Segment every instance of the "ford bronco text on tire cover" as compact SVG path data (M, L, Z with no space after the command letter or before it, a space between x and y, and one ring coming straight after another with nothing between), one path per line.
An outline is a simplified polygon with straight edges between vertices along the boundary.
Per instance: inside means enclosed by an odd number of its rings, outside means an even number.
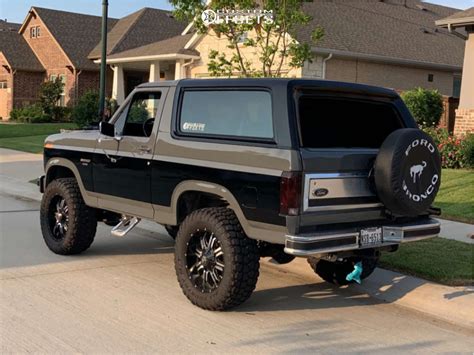
M400 244L436 236L440 230L440 224L429 216L440 212L431 207L440 185L441 175L440 156L432 139L421 131L398 95L390 90L362 85L326 81L278 79L172 80L145 84L135 89L108 123L102 122L99 130L73 131L50 136L45 142L44 157L45 174L39 181L43 197L41 207L41 228L47 246L55 253L65 255L81 253L92 245L98 221L113 226L112 235L123 236L143 218L163 225L175 241L175 268L179 283L186 297L195 305L208 310L224 310L238 305L248 299L256 285L259 274L259 258L268 255L280 263L289 263L295 256L307 258L314 271L327 282L345 284L367 278L374 270L381 252L395 252Z

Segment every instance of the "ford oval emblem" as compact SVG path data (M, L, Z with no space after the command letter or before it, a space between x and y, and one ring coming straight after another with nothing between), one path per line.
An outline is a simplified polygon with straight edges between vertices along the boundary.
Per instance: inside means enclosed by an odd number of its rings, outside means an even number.
M314 189L313 195L316 197L323 197L327 195L329 193L328 189L324 188L320 188L315 190Z

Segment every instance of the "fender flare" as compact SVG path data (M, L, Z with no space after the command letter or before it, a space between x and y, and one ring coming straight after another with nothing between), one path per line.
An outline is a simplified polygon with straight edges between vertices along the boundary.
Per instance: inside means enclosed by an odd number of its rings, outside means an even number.
M97 198L90 195L90 194L85 188L81 178L78 170L74 163L68 159L64 158L52 157L54 158L49 159L45 166L45 171L46 181L48 181L48 176L52 167L63 167L68 169L72 171L80 189L83 198L86 205L93 207L97 206L98 202Z
M178 184L174 189L171 200L171 209L174 213L175 223L177 223L178 213L178 203L179 199L183 193L191 191L197 191L207 193L218 196L225 200L229 205L229 206L235 213L244 231L248 235L250 235L252 228L245 216L236 198L228 189L221 185L198 180L187 180Z

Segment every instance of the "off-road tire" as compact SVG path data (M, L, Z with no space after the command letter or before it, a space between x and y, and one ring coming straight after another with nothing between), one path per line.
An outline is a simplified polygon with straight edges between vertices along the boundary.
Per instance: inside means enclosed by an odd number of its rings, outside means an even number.
M179 226L164 225L164 227L166 230L168 234L172 239L176 239L178 233L179 227Z
M175 245L175 269L179 283L186 297L195 305L206 310L223 311L242 304L249 298L256 286L259 274L259 252L256 241L248 238L244 233L238 220L233 211L225 208L208 208L197 210L188 215L180 226ZM208 293L203 293L193 285L187 267L186 254L189 242L196 231L205 229L213 233L217 238L223 250L225 266L222 279L217 288Z
M78 254L88 249L92 243L96 234L97 224L97 219L95 210L85 205L77 181L73 178L62 178L53 181L47 186L41 202L40 213L41 230L46 244L50 250L57 254L64 255L69 255ZM53 208L52 203L53 199L59 196L64 199L68 208L69 219L68 224L68 228L63 239L59 240L53 236L50 220L50 209Z
M342 286L353 282L346 281L346 276L353 271L355 262L361 260L363 268L361 279L365 279L371 275L375 269L378 263L378 257L365 257L361 259L347 259L343 261L332 262L327 260L312 258L311 257L307 259L309 264L317 275L327 282Z

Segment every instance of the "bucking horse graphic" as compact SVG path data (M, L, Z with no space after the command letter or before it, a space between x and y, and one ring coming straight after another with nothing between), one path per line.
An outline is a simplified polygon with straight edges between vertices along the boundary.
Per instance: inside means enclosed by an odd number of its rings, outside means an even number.
M424 169L427 165L426 161L422 161L422 164L415 165L410 168L410 175L413 179L413 183L416 183L416 179L421 177L421 175Z

